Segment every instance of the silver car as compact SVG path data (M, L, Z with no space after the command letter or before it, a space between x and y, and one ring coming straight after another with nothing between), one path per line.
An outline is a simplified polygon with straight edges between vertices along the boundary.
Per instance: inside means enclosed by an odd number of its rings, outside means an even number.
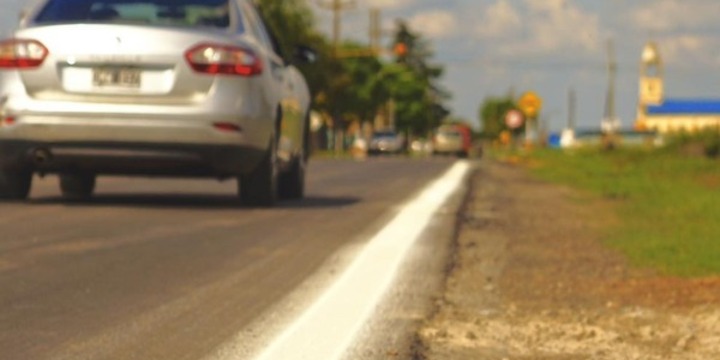
M377 131L373 133L368 150L369 155L388 154L399 154L405 151L405 137L401 134L394 131L386 130L388 131Z
M191 176L238 179L238 190L242 202L255 206L272 206L278 197L298 198L303 196L308 134L308 115L311 98L304 77L280 52L275 38L268 30L254 5L249 0L47 0L27 13L10 39L0 40L0 199L27 199L34 174L58 173L62 194L69 198L85 198L92 195L97 175L111 174L150 176ZM300 50L293 60L310 61L314 53Z

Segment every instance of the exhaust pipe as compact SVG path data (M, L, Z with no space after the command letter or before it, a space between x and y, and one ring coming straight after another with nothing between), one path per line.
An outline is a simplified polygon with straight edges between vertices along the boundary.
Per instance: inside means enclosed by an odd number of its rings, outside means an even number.
M36 165L40 165L44 164L48 162L52 159L52 155L50 151L48 149L40 148L39 149L35 149L32 155L33 160Z

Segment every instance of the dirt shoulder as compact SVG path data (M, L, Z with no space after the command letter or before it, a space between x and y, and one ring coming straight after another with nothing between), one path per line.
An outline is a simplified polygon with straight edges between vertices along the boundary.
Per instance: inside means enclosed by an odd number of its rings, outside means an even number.
M602 245L603 227L614 222L612 204L588 199L569 189L534 180L521 167L485 161L471 180L471 191L462 215L454 265L448 277L445 292L434 315L420 330L419 339L424 349L422 357L429 359L554 359L720 359L720 278L690 280L664 277L630 268L622 256Z

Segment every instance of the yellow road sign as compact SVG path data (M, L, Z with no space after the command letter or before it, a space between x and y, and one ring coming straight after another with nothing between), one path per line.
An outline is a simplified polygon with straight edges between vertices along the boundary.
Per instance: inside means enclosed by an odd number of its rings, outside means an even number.
M534 92L530 91L522 95L518 103L519 107L528 118L536 118L542 107L542 100L538 94Z

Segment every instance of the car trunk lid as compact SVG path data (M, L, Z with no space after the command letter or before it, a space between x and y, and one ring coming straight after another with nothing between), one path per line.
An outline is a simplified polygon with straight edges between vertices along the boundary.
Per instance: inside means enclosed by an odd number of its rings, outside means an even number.
M188 65L183 53L194 45L216 37L218 30L213 34L195 29L168 28L147 26L98 24L76 24L72 25L55 25L30 28L19 31L15 37L22 39L31 39L39 42L48 49L48 55L40 68L20 71L26 90L31 97L49 100L62 100L71 98L75 101L129 102L167 102L190 102L209 93L212 88L214 77L195 72Z

